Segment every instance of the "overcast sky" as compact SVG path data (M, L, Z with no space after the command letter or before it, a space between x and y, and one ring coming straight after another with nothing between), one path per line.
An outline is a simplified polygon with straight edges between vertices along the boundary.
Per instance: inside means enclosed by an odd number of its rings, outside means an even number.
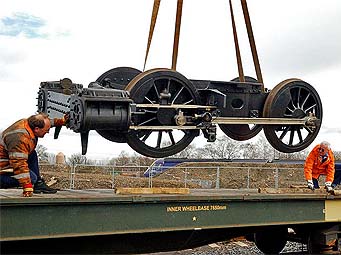
M50 81L68 77L86 87L90 82L95 80L104 72L114 67L127 66L142 70L153 4L153 0L99 0L93 1L47 0L2 0L0 11L0 82L1 86L0 109L0 129L4 129L15 121L35 113L37 92L41 81ZM341 126L339 104L341 92L340 76L341 72L341 0L247 0L263 76L265 87L270 89L287 78L300 78L314 86L321 97L324 113L322 128L314 144L324 140L330 141L334 150L341 150ZM230 80L238 76L229 11L228 0L184 0L182 23L177 70L189 79ZM175 0L161 1L157 23L146 69L157 67L171 67L171 60L176 4ZM53 140L53 131L38 142L54 153L63 152L68 155L81 152L80 138L72 130L64 130L59 140ZM89 139L88 156L94 158L110 158L116 156L123 150L132 153L128 145L109 142L92 131ZM245 75L255 76L239 0L233 0Z

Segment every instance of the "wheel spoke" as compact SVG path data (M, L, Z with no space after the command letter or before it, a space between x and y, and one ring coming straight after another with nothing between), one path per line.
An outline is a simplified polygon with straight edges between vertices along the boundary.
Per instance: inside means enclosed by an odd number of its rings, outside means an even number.
M297 102L297 108L300 108L300 101L301 87L298 88Z
M304 100L301 106L301 109L304 109L305 104L310 96L310 93L308 93L308 94Z
M309 134L313 133L312 130L311 130L308 128L304 126L304 129L309 132Z
M156 94L157 98L160 98L160 95L157 89L155 82L155 81L154 79L153 86L154 87Z
M152 104L153 104L155 103L146 96L144 98L149 102Z
M286 126L281 135L279 138L280 140L284 140L283 139L289 130L290 129L289 126Z
M156 148L160 148L161 147L162 137L162 131L158 131L157 145Z
M299 129L298 127L297 132L299 139L300 143L304 142L303 141L302 134L300 128Z
M145 134L141 140L141 141L145 142L151 134L152 132L152 130L148 130L146 134Z
M290 132L290 134L289 145L293 145L293 142L295 130L293 128Z
M169 93L170 89L170 85L171 81L172 80L168 79L167 86L167 93Z
M154 117L152 118L147 120L143 122L138 124L138 126L143 126L145 124L157 119L158 118Z
M312 109L317 106L316 102L315 104L309 107L305 110L303 111L306 113L310 111Z
M185 87L181 87L181 88L175 96L171 103L172 104L174 104L175 101L183 90L184 88Z
M290 111L292 113L295 111L288 106L286 109Z
M175 141L172 131L168 131L169 137L171 141L172 145L175 145Z
M291 91L290 91L289 95L290 93L290 102L293 108L295 109L296 108L293 98ZM288 107L291 107L289 105L288 103Z
M188 101L182 104L186 105L189 104L193 102L193 99L192 99Z

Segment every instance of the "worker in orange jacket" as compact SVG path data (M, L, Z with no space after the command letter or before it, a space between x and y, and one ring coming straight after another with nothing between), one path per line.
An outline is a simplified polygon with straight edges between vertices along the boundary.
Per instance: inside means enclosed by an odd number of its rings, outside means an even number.
M307 182L308 188L312 189L319 188L318 179L320 175L326 175L325 182L325 187L328 192L333 191L332 184L334 178L335 168L335 161L333 153L328 142L324 141L319 144L315 146L309 154L305 162L304 169L305 178Z
M43 138L46 133L49 133L51 126L57 127L64 125L68 119L68 114L61 119L56 119L50 120L46 114L41 113L39 114L33 115L26 119L22 119L16 122L1 133L0 138L0 188L9 188L22 186L23 190L23 196L28 197L32 196L35 193L55 193L58 191L47 186L40 175L37 154L35 150L37 144L38 138Z

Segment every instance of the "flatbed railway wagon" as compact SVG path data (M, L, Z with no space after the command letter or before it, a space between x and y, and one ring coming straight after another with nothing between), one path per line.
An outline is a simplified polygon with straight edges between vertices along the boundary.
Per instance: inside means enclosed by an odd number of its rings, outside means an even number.
M167 193L161 190L148 193L143 188L138 192L133 189L126 190L122 188L114 190L105 189L81 190L62 190L55 194L36 195L31 198L22 198L20 189L0 190L1 228L0 227L1 254L17 253L68 253L123 254L178 250L195 247L244 235L254 242L263 253L279 253L289 240L306 244L309 253L340 253L341 239L341 196L336 193L330 194L322 190L311 191L304 189L293 192L280 192L280 189L265 192L259 189L242 189L238 190L218 189L180 189Z

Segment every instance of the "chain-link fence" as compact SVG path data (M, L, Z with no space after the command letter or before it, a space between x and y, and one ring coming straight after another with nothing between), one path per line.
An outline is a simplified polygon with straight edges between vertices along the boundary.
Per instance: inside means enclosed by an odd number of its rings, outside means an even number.
M108 188L110 183L110 188L125 187L183 187L203 189L239 189L272 188L285 188L293 186L305 185L305 181L303 171L303 166L280 166L282 165L269 166L237 165L229 164L213 166L178 166L169 168L161 166L156 167L131 165L122 166L108 165L103 166L93 165L77 165L69 166L69 189L82 189L82 183L88 182L94 184L102 181L107 183L102 187L98 184L95 188ZM92 188L94 185L87 185Z

